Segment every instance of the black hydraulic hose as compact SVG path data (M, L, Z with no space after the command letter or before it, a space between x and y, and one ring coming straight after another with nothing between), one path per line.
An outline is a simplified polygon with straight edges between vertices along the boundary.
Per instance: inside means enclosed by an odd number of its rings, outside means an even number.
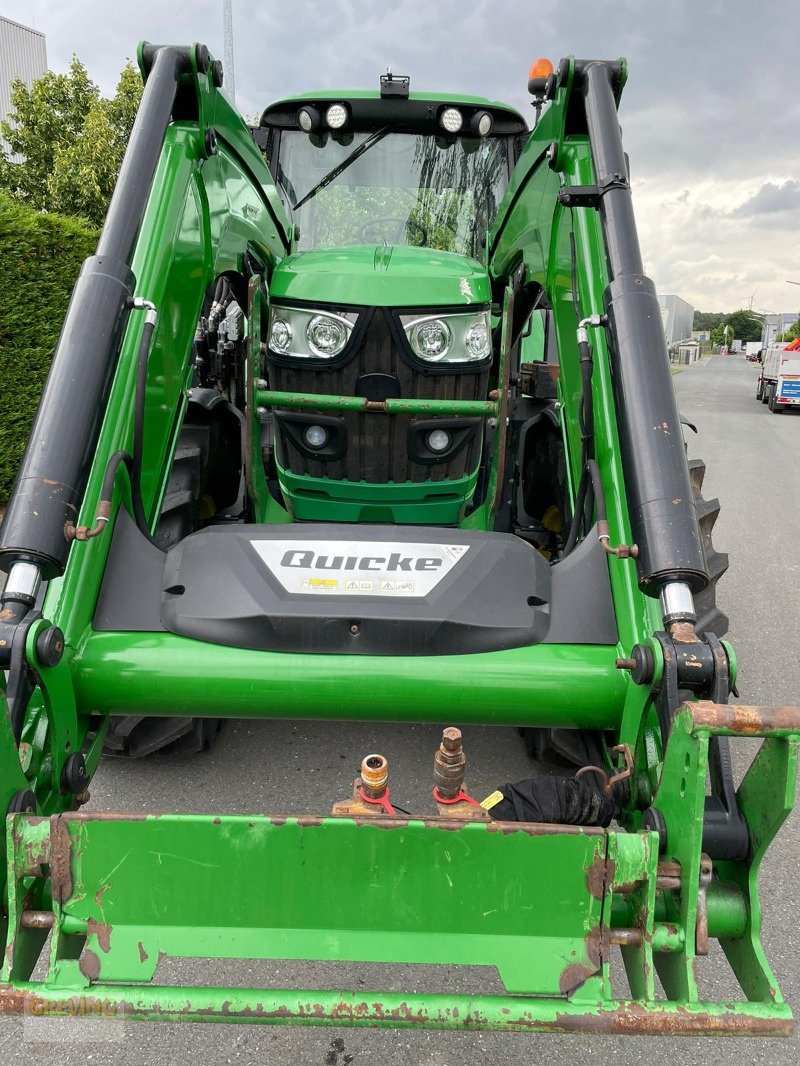
M588 459L582 471L574 510L567 541L561 554L562 559L575 548L584 517L587 525L591 522L592 512L596 511L597 536L605 552L620 559L637 558L639 553L637 545L621 544L611 547L606 505L603 485L598 464L595 459Z
M583 776L575 778L553 777L540 777L501 786L498 790L504 798L489 808L491 818L506 821L518 821L566 825L607 827L618 812L619 804L613 789L607 789L593 776Z
M141 490L145 409L149 350L155 323L148 314L143 327L138 354L136 386L134 408L134 426L132 462L130 470L131 488L131 502L137 527L150 543L162 550L151 535L144 509Z
M589 495L592 484L592 480L588 473L588 461L583 465L567 540L561 554L562 558L569 554L575 547L580 533L584 515L590 504L590 499Z

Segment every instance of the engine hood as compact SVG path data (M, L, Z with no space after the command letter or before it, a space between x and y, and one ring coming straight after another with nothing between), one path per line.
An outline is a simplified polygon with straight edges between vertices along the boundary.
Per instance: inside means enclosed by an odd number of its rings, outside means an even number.
M301 301L389 307L451 306L485 304L491 300L487 271L478 261L455 253L402 245L358 245L300 252L281 261L274 271L270 286L270 298L289 298Z

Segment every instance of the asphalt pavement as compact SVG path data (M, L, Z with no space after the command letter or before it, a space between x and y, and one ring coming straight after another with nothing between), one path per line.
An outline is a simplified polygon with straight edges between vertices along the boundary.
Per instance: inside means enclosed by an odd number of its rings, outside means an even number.
M686 368L673 378L682 414L698 426L698 436L689 435L690 454L707 460L705 495L719 495L723 508L714 537L718 549L730 552L731 565L719 588L719 600L731 619L730 637L738 653L741 701L772 704L800 702L800 609L796 586L800 575L800 413L774 415L755 400L756 367L737 357L715 357L702 365ZM345 1066L378 1061L405 1066L496 1066L499 1062L656 1064L800 1063L798 1039L632 1038L352 1029L117 1022L68 1023L5 1019L0 1027L0 1063L46 1061L53 1066L97 1061L132 1066L147 1062L310 1064L314 1066ZM388 755L393 768L393 798L403 807L429 782L432 754L439 738L435 727L275 721L228 723L213 753L174 763L159 758L131 763L105 760L92 785L91 809L247 812L262 811L306 812L310 807L301 760L317 794L329 800L345 795L362 753L378 750ZM442 988L443 968L295 964L182 962L168 959L159 971L159 983L365 988L430 991ZM797 817L794 813L769 853L761 879L766 950L786 999L800 1012L800 849ZM477 795L529 773L530 766L515 729L470 727L465 737L471 764L470 786ZM701 987L706 996L724 998L734 993L720 953L715 952L701 964ZM474 992L499 990L491 970L446 970L447 979L456 991ZM735 753L739 774L751 755L752 744Z

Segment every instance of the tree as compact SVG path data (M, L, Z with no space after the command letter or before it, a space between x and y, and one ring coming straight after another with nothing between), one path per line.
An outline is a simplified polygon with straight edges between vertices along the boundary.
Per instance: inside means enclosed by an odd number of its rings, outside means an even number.
M32 208L81 217L96 226L102 224L141 96L141 79L135 68L128 62L121 74L114 97L103 99L80 61L74 55L68 73L59 75L48 71L29 88L19 79L12 83L11 101L13 109L8 120L0 123L0 132L9 146L0 160L0 186ZM22 157L19 162L13 161L13 155Z
M735 338L743 342L760 340L762 332L762 322L745 309L740 309L724 316L722 321L712 329L710 336L712 343L717 344L731 343ZM727 335L725 332L727 326Z
M800 336L800 316L798 320L789 327L789 329L776 336L776 341L781 342L792 342Z
M712 330L723 323L725 318L725 313L721 313L703 312L695 309L693 323L693 330L699 331L702 330Z

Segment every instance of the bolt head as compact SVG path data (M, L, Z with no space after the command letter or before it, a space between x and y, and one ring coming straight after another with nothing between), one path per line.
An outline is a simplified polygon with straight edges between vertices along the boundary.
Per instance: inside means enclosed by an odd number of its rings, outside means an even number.
M443 730L442 741L442 746L449 751L456 751L460 749L462 744L462 735L460 729L453 727L448 727Z

